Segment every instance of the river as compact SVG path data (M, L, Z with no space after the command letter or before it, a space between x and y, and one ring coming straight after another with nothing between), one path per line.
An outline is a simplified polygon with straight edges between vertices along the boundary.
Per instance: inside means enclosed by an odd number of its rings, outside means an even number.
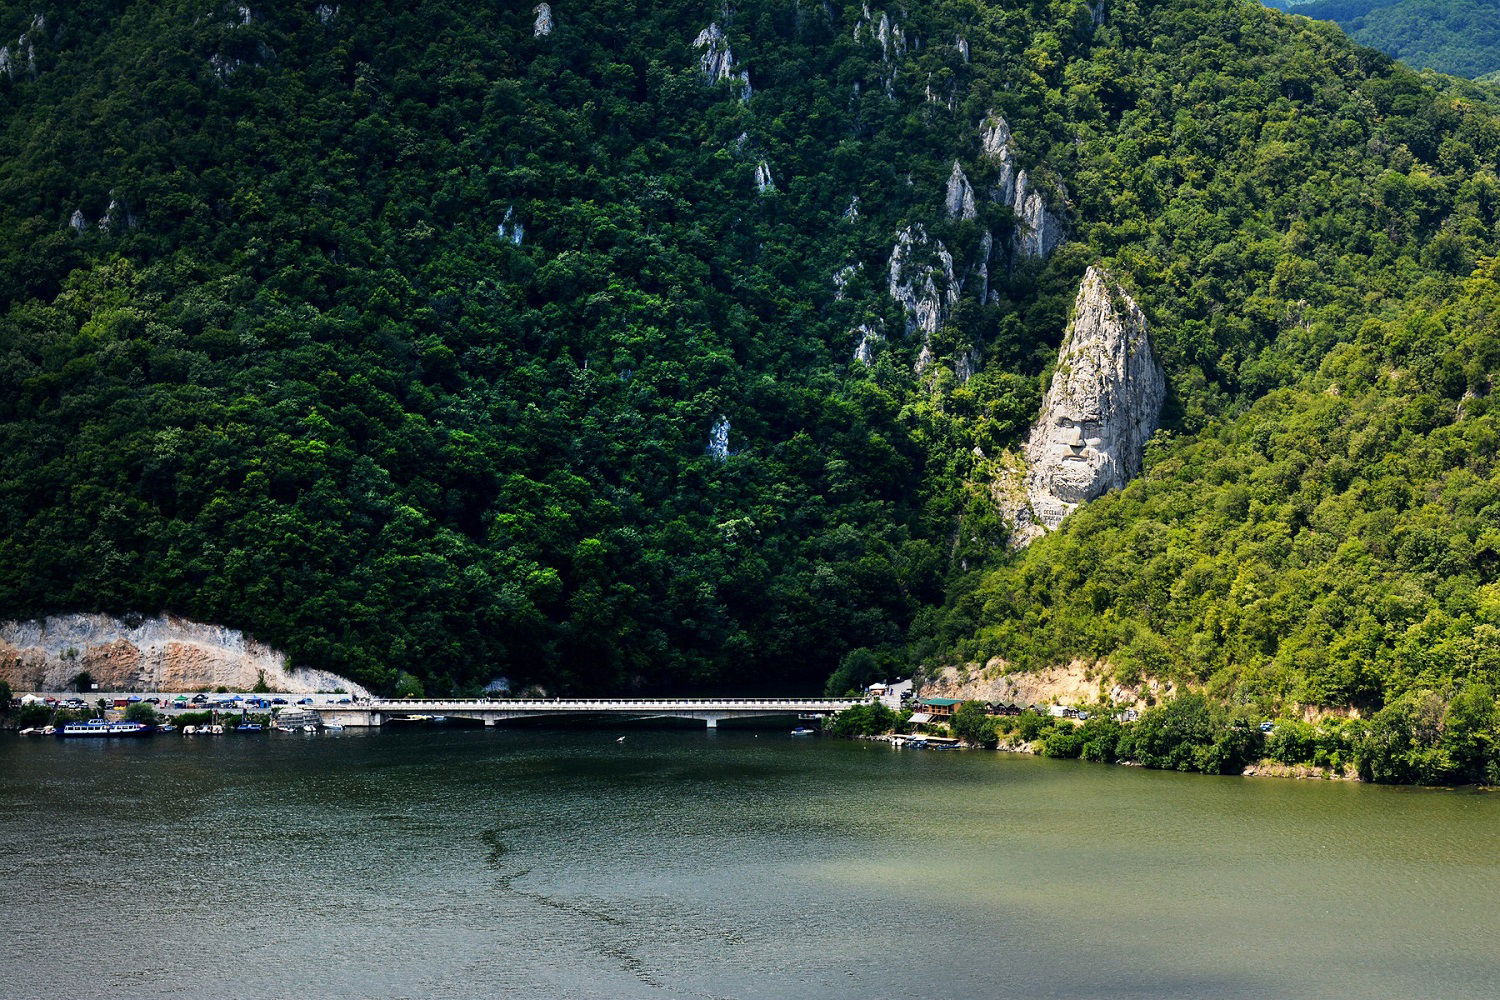
M1173 774L983 752L894 751L883 745L752 731L504 729L79 741L0 736L0 992L9 997L1066 998L1493 998L1500 989L1500 797L1483 793Z

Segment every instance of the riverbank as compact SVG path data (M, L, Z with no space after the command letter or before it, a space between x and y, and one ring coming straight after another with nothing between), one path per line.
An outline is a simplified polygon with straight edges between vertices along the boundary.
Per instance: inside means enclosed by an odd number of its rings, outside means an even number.
M1362 780L1352 768L1346 767L1340 770L1306 764L1288 765L1269 759L1262 759L1244 767L1237 775L1243 777L1269 777L1302 780L1342 781L1357 782ZM955 742L958 749L974 751L987 751L1048 758L1040 740L1002 739L993 747L977 745L960 740ZM911 744L910 738L902 734L889 733L876 735L853 735L849 739L878 742L904 749ZM1137 761L1120 759L1112 761L1086 761L1092 763L1126 767L1145 767Z

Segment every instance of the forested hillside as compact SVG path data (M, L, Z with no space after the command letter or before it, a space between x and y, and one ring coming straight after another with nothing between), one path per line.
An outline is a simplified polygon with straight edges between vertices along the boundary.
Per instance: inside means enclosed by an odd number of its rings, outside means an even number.
M1472 78L1500 71L1500 0L1299 0L1267 0L1269 5L1317 19L1335 21L1356 40L1405 61L1412 66Z
M0 617L64 610L163 611L246 629L304 662L389 690L469 690L495 675L575 692L817 689L841 660L901 670L958 657L1001 655L1026 666L1082 653L1234 684L1275 674L1255 690L1380 699L1394 661L1374 659L1347 683L1302 651L1333 640L1295 619L1332 585L1395 593L1399 611L1360 607L1360 650L1395 649L1413 623L1441 611L1441 634L1475 641L1488 548L1482 499L1483 464L1488 328L1456 321L1480 315L1498 246L1500 118L1322 25L1240 0L861 3L561 1L545 9L482 3L248 5L117 1L0 9L0 519ZM1010 555L986 485L1033 418L1080 276L1104 263L1143 307L1171 387L1166 415L1142 480L1019 557ZM1384 525L1367 557L1365 577L1284 577L1326 502L1350 524ZM1287 536L1254 564L1269 617L1245 641L1189 608L1262 606L1221 582L1259 531ZM1017 168L1061 237L1054 249L1022 215ZM1189 602L1160 609L1177 571L1204 562ZM1442 541L1437 563L1402 547L1415 527Z

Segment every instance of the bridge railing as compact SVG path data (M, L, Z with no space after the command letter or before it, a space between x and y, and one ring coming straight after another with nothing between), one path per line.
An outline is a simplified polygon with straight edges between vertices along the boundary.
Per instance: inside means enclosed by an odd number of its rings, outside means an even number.
M727 710L751 708L785 708L795 710L844 709L860 702L853 699L808 698L798 699L705 698L697 699L636 699L559 698L555 699L375 699L338 707L418 710L422 709L563 710L599 709L684 710Z

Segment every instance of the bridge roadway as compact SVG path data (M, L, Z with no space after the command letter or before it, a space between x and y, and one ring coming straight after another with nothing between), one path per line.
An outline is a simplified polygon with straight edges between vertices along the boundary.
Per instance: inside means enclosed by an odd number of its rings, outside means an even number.
M714 729L721 720L782 715L828 715L860 703L852 699L807 698L803 699L725 699L373 699L357 701L350 705L311 705L325 723L337 722L346 726L375 727L394 719L416 715L443 716L480 720L490 727L509 720L573 716L609 716L625 719L670 718L699 720Z

